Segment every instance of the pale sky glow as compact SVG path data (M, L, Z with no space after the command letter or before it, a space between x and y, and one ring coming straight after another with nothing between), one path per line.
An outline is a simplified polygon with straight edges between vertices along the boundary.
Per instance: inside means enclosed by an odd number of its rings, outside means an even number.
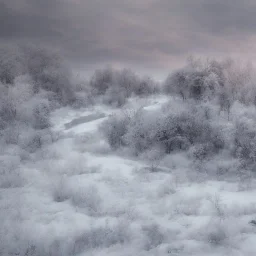
M89 70L107 65L126 67L159 75L164 74L173 68L182 65L189 55L223 58L227 56L231 56L255 62L256 56L255 46L256 40L256 1L251 0L130 0L29 0L0 0L0 41L5 42L34 42L48 45L57 49L74 64Z

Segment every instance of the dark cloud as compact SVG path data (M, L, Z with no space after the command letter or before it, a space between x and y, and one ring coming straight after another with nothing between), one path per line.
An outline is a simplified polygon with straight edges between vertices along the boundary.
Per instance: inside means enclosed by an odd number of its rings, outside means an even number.
M158 70L171 68L184 60L188 54L218 56L234 55L246 58L255 57L252 47L256 41L256 4L255 0L151 0L60 0L0 0L0 40L14 42L38 42L58 48L64 56L75 62L83 63L89 66L102 65L109 63L115 65L141 67Z

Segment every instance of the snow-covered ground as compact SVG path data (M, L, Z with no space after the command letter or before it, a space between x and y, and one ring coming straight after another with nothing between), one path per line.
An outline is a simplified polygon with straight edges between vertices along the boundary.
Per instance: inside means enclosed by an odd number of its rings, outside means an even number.
M256 226L248 222L256 218L256 181L250 178L231 180L217 180L191 170L191 162L181 153L169 156L156 168L147 162L122 156L122 152L112 152L97 129L109 115L120 110L99 106L89 109L73 110L69 108L63 108L52 114L53 129L58 135L58 140L42 149L30 160L15 168L20 170L17 180L19 186L0 190L0 214L4 221L1 225L0 237L3 250L0 255L20 255L24 256L41 255L127 256L172 255L214 256L227 255L256 256ZM135 109L141 106L149 110L157 108L167 101L166 97L155 98L134 100L127 104L127 109ZM12 163L15 167L15 156Z

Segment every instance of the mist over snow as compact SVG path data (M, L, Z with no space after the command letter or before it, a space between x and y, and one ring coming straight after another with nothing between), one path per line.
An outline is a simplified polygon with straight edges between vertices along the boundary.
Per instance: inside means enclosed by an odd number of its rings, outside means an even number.
M0 256L256 256L256 71L255 67L256 47L256 1L250 0L128 0L124 1L110 0L0 0Z
M57 54L44 48L19 46L14 48L2 46L0 53L0 150L0 255L42 256L105 255L255 255L256 221L256 179L255 175L256 161L256 102L255 71L252 65L243 65L231 59L221 61L190 58L185 66L172 72L161 83L148 76L139 76L130 69L117 70L112 68L98 69L86 79L71 72L66 62Z

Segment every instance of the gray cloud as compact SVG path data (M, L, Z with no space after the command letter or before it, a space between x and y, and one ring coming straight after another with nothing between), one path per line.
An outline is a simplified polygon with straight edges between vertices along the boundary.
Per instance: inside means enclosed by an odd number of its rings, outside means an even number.
M14 42L38 42L59 48L63 55L74 62L82 63L88 66L100 66L108 63L118 66L131 66L155 70L166 70L180 64L189 54L217 56L231 55L240 56L246 58L255 57L251 49L256 39L256 2L252 0L148 0L43 0L0 0L0 40Z

